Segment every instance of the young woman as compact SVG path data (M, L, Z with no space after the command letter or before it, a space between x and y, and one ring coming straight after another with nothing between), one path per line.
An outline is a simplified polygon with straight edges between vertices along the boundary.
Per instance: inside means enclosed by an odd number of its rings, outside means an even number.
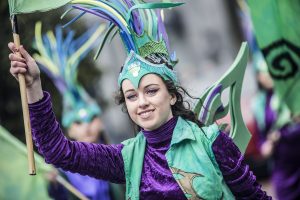
M179 84L174 70L175 60L168 52L167 38L162 23L160 12L130 9L136 1L125 1L116 12L108 11L117 15L123 10L126 10L128 26L123 26L124 22L117 17L113 20L119 28L121 37L129 54L121 70L118 81L120 93L118 97L119 103L124 103L124 107L132 120L137 126L139 133L133 138L116 145L108 145L69 141L65 138L53 114L49 92L43 92L38 68L34 60L22 46L17 50L12 42L8 44L11 52L19 51L23 57L18 57L13 52L9 56L11 63L10 73L17 78L17 73L22 73L26 76L27 90L32 128L35 142L39 150L44 156L47 162L65 170L106 180L116 183L126 183L126 199L136 200L141 199L163 199L167 200L182 199L270 199L256 181L255 177L244 162L243 157L237 147L229 137L218 129L217 125L205 127L197 120L194 113L186 107L183 98L184 93ZM93 10L82 9L86 12L95 11L90 3L87 7ZM154 4L145 4L145 7L158 7ZM106 1L101 1L96 5L101 5ZM104 19L111 19L111 14ZM102 13L101 17L106 13L99 9ZM142 5L137 4L135 8ZM127 34L129 30L132 34Z
M184 108L182 96L171 81L167 81L157 74L152 73L146 74L141 79L137 89L128 78L122 81L122 91L129 116L136 125L140 127L142 131L134 138L117 145L104 145L70 141L65 138L53 113L49 93L42 91L39 69L34 60L21 46L19 50L23 57L21 58L12 53L9 57L11 61L11 74L16 77L18 73L23 73L26 77L27 93L30 109L31 122L35 141L40 151L45 157L47 162L68 171L76 172L117 183L126 183L127 199L156 199L160 198L169 199L226 199L237 198L268 199L265 192L260 189L260 185L255 181L255 177L244 162L241 153L229 137L218 130L217 126L205 127L200 127L191 111ZM13 43L9 43L9 47L14 53L16 49Z

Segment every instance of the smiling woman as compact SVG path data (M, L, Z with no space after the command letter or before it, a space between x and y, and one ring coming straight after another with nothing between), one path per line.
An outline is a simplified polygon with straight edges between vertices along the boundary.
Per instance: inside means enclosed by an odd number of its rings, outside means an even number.
M124 80L120 89L115 98L118 105L123 105L123 111L128 113L128 114L133 121L136 126L135 130L140 132L141 128L148 130L146 126L135 121L133 116L134 112L131 114L130 110L131 106L135 106L139 107L139 112L137 112L137 115L142 115L142 114L147 116L140 116L140 118L149 118L151 113L158 107L161 108L154 113L158 119L154 125L157 124L151 129L153 130L159 127L174 116L180 116L187 120L191 121L195 123L200 127L204 125L196 119L195 113L190 110L189 102L183 100L183 94L191 97L181 86L177 86L171 81L165 80L157 74L149 74L142 77L140 85L136 90L129 80ZM138 101L143 99L138 98L145 98L146 104L141 106ZM139 96L139 92L140 90L140 95L144 96ZM161 110L162 105L164 107Z
M139 87L135 89L132 83L127 79L123 81L122 86L122 90L124 91L125 101L128 113L133 122L144 129L149 131L154 130L158 128L165 123L170 120L173 116L171 109L171 105L173 105L176 101L176 96L169 94L169 93L162 79L158 75L152 74L146 74L141 80Z
M229 136L221 131L216 124L209 126L203 126L201 122L197 120L195 113L185 106L183 98L185 91L179 84L174 68L176 61L174 54L169 54L169 46L161 18L161 12L156 12L150 8L163 8L174 4L170 3L145 3L135 0L111 1L115 4L104 2L113 9L118 7L118 11L128 17L129 35L127 29L122 31L123 26L119 26L121 36L128 52L128 56L118 78L119 90L117 101L125 107L131 120L138 126L139 131L135 137L115 145L94 144L81 142L71 142L64 137L52 111L52 107L49 93L42 91L38 67L30 55L29 55L22 46L19 50L23 58L17 56L13 53L9 55L11 62L11 74L17 78L17 73L23 73L27 78L27 86L31 120L34 137L39 150L45 157L47 162L66 170L113 182L126 184L126 199L136 200L141 199L190 200L205 199L270 199L257 182L255 177L244 162L242 154ZM108 20L113 17L111 13L107 16L101 7L101 16ZM85 12L94 12L98 9L85 8ZM15 47L11 42L8 47L14 52Z

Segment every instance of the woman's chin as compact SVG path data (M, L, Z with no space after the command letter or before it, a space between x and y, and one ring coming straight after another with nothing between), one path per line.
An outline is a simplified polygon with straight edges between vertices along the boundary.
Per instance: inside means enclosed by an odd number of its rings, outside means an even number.
M152 131L155 130L160 127L160 124L159 123L155 123L150 121L149 122L145 122L141 123L140 128L141 126L144 130L148 131Z

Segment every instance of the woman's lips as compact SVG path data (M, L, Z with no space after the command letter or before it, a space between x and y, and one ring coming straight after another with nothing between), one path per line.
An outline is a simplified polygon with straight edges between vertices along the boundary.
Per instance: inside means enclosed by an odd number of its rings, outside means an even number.
M152 110L147 110L139 112L138 114L142 119L146 119L149 118L155 109L150 109Z

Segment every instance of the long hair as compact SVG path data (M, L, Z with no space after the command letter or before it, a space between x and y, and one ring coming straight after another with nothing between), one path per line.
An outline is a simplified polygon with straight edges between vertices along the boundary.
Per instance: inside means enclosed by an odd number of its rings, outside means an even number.
M176 100L175 104L171 106L173 116L179 117L177 116L179 116L186 120L188 120L197 124L200 128L204 126L204 124L198 120L196 114L191 110L191 106L189 102L184 99L185 95L193 99L197 99L189 94L183 87L179 85L175 85L173 81L169 80L164 80L163 78L163 81L165 84L170 95L172 95L176 96Z

